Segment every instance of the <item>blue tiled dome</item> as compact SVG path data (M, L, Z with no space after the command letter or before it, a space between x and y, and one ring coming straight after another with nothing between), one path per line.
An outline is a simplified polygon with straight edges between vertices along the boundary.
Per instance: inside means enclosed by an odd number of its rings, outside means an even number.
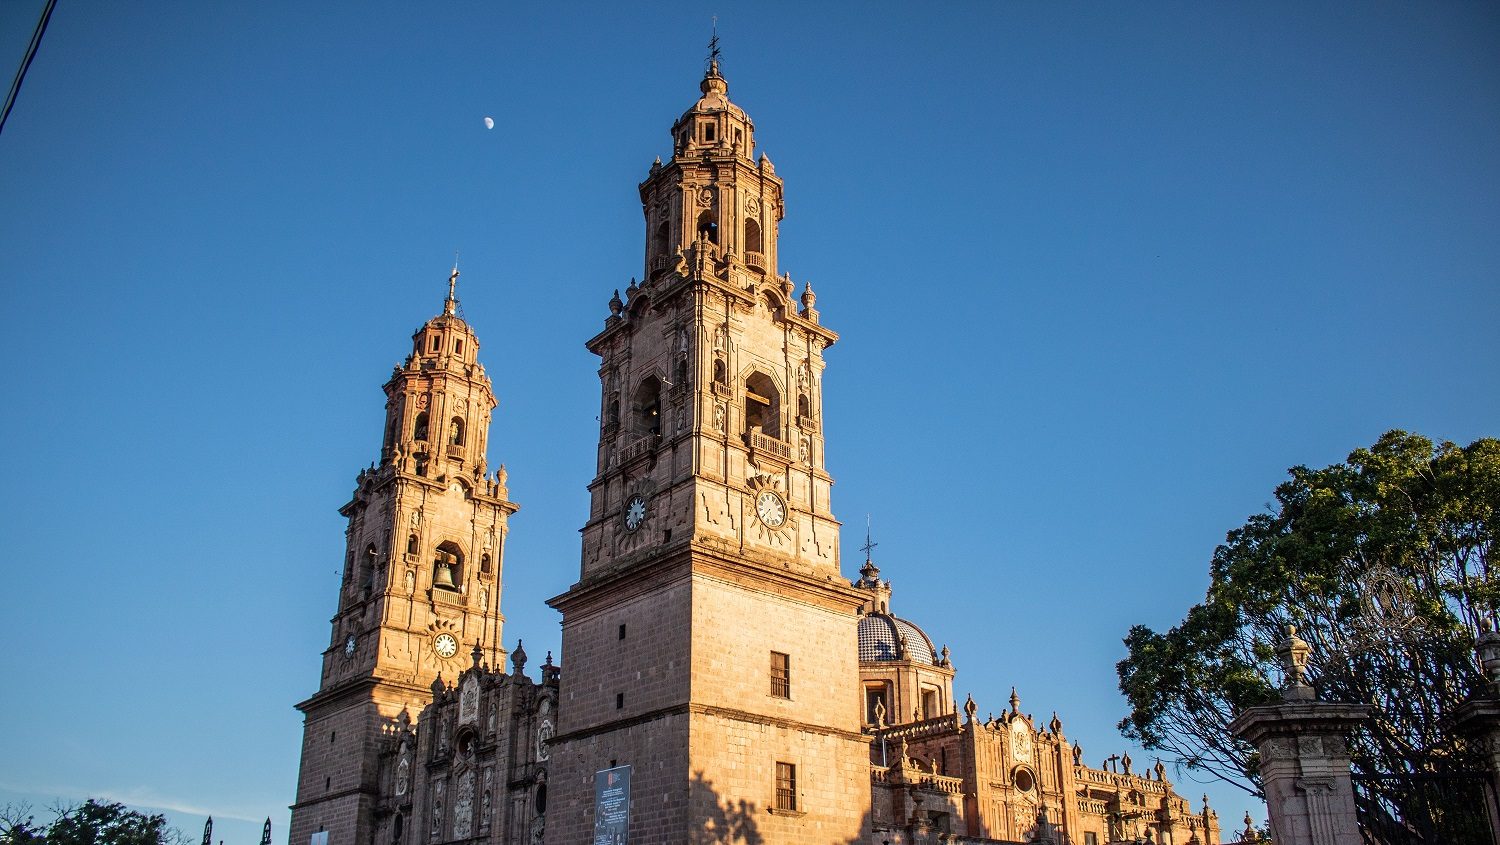
M904 619L877 612L869 614L860 619L858 626L859 658L861 662L879 662L906 659L931 665L937 664L937 655L930 640L918 626ZM903 636L908 653L903 656L901 650Z

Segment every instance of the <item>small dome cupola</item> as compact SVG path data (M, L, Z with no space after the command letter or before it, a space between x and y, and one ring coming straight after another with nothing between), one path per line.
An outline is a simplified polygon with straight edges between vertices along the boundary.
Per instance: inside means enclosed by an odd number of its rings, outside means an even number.
M459 272L455 265L450 275L448 293L444 301L442 313L427 321L413 336L413 360L436 363L442 361L461 367L473 366L477 360L478 341L471 328L458 314L459 301L456 295L456 288Z
M754 148L753 124L744 110L729 100L727 82L720 73L718 59L712 59L699 87L702 95L673 125L674 157L694 157L706 154L732 154L750 160Z
M914 623L889 614L876 612L864 616L858 623L859 656L860 662L876 662L909 661L926 665L936 665L939 660L937 652L923 630Z

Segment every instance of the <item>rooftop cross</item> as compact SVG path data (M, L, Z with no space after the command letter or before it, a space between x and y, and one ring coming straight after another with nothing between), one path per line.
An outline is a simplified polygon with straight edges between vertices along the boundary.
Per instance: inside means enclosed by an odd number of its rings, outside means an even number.
M721 56L718 44L717 27L717 16L712 16L712 31L711 38L708 44L707 70L711 73L715 73Z
M865 552L868 563L871 559L871 552L878 544L871 541L870 528L870 517L867 513L867 530L865 543L860 549Z

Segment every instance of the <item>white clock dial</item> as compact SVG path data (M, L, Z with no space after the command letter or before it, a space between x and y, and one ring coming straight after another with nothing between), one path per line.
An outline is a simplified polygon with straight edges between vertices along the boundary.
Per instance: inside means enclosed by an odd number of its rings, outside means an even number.
M635 531L645 519L647 510L645 498L641 495L637 494L628 501L624 513L624 525L628 531Z
M355 636L351 634L347 637L344 648L345 657L352 657L355 653L357 644Z
M756 513L763 523L772 528L778 528L784 524L787 515L785 503L780 496L770 490L761 492L756 500Z
M458 643L456 639L452 634L446 633L441 633L433 640L433 648L437 655L445 659L453 657L458 652Z

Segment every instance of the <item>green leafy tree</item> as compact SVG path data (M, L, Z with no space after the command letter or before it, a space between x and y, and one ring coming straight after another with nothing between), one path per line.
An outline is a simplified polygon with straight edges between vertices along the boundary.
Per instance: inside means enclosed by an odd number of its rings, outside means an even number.
M0 811L0 845L184 845L186 839L174 828L169 827L163 815L148 815L131 810L119 803L102 803L90 798L81 805L55 808L53 821L44 827L38 825L28 807L11 805Z
M1290 623L1313 648L1308 675L1324 699L1373 704L1373 724L1350 741L1355 775L1362 776L1360 802L1366 823L1412 827L1450 810L1425 808L1393 775L1480 766L1473 751L1443 727L1442 718L1483 683L1472 650L1481 619L1495 616L1500 586L1491 567L1500 510L1500 440L1482 439L1463 447L1393 430L1368 449L1357 449L1342 463L1317 470L1298 465L1275 491L1276 505L1230 533L1212 557L1211 585L1203 602L1190 608L1182 622L1163 634L1138 625L1124 639L1130 655L1117 666L1121 689L1132 710L1118 727L1127 735L1191 768L1261 795L1255 748L1231 735L1227 725L1243 708L1276 700L1281 679L1274 652Z

